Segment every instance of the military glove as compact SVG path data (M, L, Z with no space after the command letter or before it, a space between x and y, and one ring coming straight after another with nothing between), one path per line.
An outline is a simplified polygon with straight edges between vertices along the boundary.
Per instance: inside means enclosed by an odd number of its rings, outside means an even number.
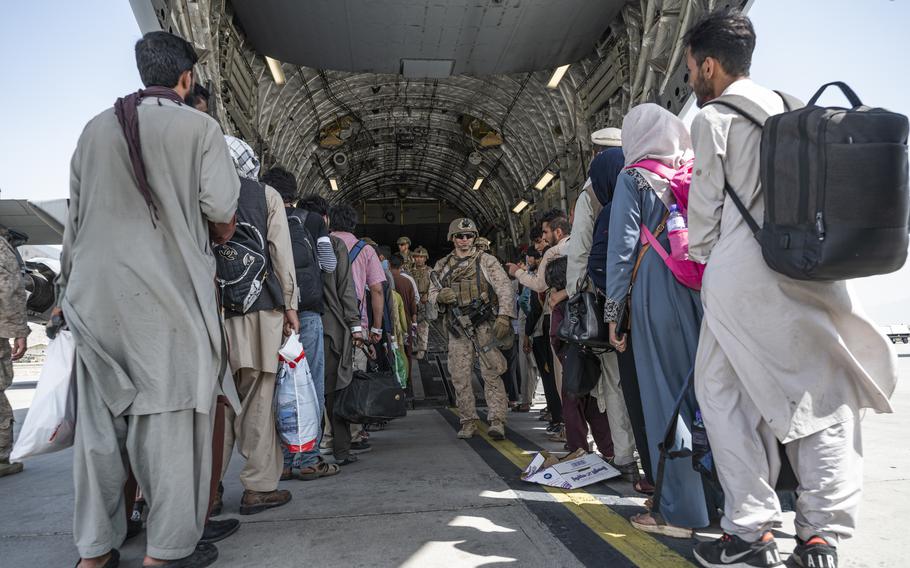
M454 304L456 301L456 295L454 290L447 287L440 290L437 296L437 303L448 305L449 304Z
M493 326L493 333L495 337L499 342L502 342L513 337L514 333L511 322L511 318L505 315L498 315Z

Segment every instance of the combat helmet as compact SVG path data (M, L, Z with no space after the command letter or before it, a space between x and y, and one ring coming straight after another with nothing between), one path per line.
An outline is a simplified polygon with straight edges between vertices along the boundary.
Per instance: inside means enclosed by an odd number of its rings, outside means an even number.
M485 252L489 252L491 245L491 241L484 237L477 237L474 243L476 247Z
M397 245L406 244L410 246L411 242L410 238L406 236L401 236L403 237L399 237L396 243Z
M428 257L428 253L427 249L422 246L418 246L412 253L412 256L416 257L419 256Z
M471 232L476 236L478 232L475 222L468 218L456 218L451 222L449 226L447 240L451 241L455 234L460 233Z

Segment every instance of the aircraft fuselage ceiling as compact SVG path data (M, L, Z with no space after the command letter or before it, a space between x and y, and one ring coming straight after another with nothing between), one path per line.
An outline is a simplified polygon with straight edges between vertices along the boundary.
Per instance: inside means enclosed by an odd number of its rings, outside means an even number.
M442 222L461 214L472 216L497 245L517 244L525 235L532 212L554 206L568 208L583 185L591 154L590 131L607 126L618 126L631 105L651 101L679 113L690 94L681 40L684 31L704 12L724 5L747 8L748 1L682 0L348 0L130 0L142 32L165 28L190 40L201 56L196 75L214 94L210 106L226 132L246 139L259 153L265 166L280 164L297 174L302 194L320 193L333 203L346 202L362 209L368 222L399 224ZM568 65L559 81L556 71Z

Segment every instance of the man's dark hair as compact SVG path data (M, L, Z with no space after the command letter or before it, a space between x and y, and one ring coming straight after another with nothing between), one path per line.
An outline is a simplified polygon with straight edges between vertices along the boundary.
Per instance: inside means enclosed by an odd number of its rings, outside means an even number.
M298 201L297 207L307 211L316 213L322 216L328 215L329 209L328 202L321 196L317 194L313 194L305 197Z
M565 212L557 208L553 208L543 213L540 218L539 223L542 226L543 223L548 223L553 229L553 224L556 219L567 219L567 216Z
M709 14L687 31L683 38L684 46L688 48L699 65L709 56L718 60L726 73L735 77L748 75L756 42L756 36L751 20L736 9L722 9Z
M331 229L337 231L353 233L357 225L358 217L356 210L348 204L341 204L331 207L329 214Z
M542 228L539 224L535 224L535 225L531 227L529 235L530 240L532 244L543 237Z
M398 253L394 253L389 259L389 264L390 268L396 269L400 268L403 264L403 257Z
M192 69L198 58L191 44L178 36L162 31L154 31L146 34L135 44L135 56L140 77L145 87L157 86L171 88L175 87L179 82L181 74Z
M391 255L391 248L387 245L377 245L377 254L381 256L385 259L390 259Z
M558 229L562 231L564 235L570 234L572 226L568 219L564 216L560 216L548 221L547 221L551 231L554 231Z
M537 251L537 249L532 246L531 245L526 252L526 256L533 258L537 258L538 259L542 257L541 253Z
M201 99L208 102L210 98L210 91L206 88L198 83L195 83L193 89L185 98L184 102L189 106L194 106Z
M298 188L296 177L289 171L279 166L274 166L270 170L260 177L260 182L268 185L275 189L281 196L285 203L291 203L297 198Z

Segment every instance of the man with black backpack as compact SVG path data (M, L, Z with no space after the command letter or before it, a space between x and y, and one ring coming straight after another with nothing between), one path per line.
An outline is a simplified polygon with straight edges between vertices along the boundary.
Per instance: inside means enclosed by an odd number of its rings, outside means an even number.
M748 77L756 37L750 20L735 10L712 13L685 34L689 78L701 110L691 126L695 157L688 210L690 258L707 264L702 291L704 314L695 367L695 390L725 497L722 539L697 545L694 555L703 566L777 566L782 564L771 530L781 513L775 487L781 468L780 442L799 481L796 520L797 545L792 556L798 566L837 568L837 543L854 532L862 490L862 450L859 418L864 407L890 413L889 397L896 382L895 359L886 340L862 312L843 280L816 281L787 276L772 267L774 247L792 251L826 239L824 201L801 202L798 191L780 195L793 201L776 204L778 214L814 219L805 228L816 233L805 242L797 222L790 230L792 241L781 231L770 245L765 239L774 230L770 199L781 179L798 180L803 176L817 195L842 183L844 173L833 170L825 182L809 169L822 149L801 119L786 142L808 151L792 168L772 162L777 128L799 103L753 83ZM765 219L765 228L754 232L755 219ZM858 145L839 150L859 151Z
M215 247L217 274L225 320L225 329L230 348L230 365L241 402L241 411L235 416L233 410L226 410L226 428L222 477L226 473L235 442L246 462L240 476L244 489L239 514L253 514L289 503L291 492L277 488L282 471L283 456L276 428L274 399L277 371L277 352L281 347L284 335L299 331L297 312L298 295L291 241L282 199L278 192L258 182L259 162L252 149L242 140L226 135L230 153L241 182L236 233L227 243Z
M297 313L300 327L299 337L304 350L315 388L321 417L323 412L325 396L325 364L322 315L325 309L323 297L323 273L334 273L337 262L327 230L328 205L322 197L315 195L307 197L305 207L299 204L295 207L298 190L297 180L293 174L281 167L273 167L260 179L263 183L275 189L282 197L287 217L295 268L298 297ZM312 480L337 474L339 470L337 465L326 463L320 456L318 446L308 452L292 455L283 446L284 462L282 479Z

